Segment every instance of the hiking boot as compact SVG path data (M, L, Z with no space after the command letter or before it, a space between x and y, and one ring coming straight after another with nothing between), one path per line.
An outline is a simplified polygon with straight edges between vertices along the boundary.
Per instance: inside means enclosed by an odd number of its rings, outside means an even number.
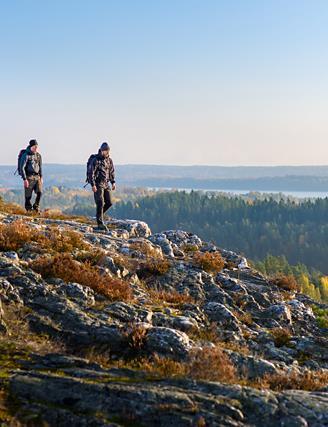
M98 224L97 229L99 231L103 231L108 232L109 230L105 224Z
M33 212L37 214L39 214L40 213L39 206L35 206L34 204L33 208Z

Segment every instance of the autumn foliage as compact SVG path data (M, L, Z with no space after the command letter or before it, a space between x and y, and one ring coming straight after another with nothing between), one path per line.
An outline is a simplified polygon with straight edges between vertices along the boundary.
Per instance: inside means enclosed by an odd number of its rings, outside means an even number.
M214 273L214 274L219 272L223 269L224 265L224 261L221 255L217 252L202 252L198 251L194 254L193 259L193 261L194 265L195 265L210 273Z
M61 279L66 282L74 282L91 288L96 292L106 296L110 301L118 300L129 301L133 299L130 285L122 280L117 278L113 278L107 274L101 275L97 268L88 263L81 263L73 259L71 255L67 253L60 253L53 256L44 256L30 263L31 268L42 275L45 278L55 277Z

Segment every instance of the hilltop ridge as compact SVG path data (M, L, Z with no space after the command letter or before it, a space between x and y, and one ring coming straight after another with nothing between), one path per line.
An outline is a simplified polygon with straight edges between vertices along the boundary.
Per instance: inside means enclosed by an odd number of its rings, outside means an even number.
M14 420L21 425L76 426L264 426L328 426L328 352L327 321L328 305L321 304L298 292L297 284L287 277L269 279L251 268L243 256L201 240L197 235L180 230L168 230L154 235L145 221L110 219L108 233L96 233L87 218L51 217L35 217L16 214L1 207L0 221L0 421L9 425Z

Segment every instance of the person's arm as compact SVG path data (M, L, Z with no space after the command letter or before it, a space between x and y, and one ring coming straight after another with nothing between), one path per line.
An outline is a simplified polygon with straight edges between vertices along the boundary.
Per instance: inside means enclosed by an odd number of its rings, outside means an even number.
M43 178L42 165L42 157L39 153L39 174L41 179Z
M115 168L112 160L110 157L110 170L109 175L111 184L114 185L115 183Z
M95 192L97 191L96 184L96 176L97 164L97 160L98 159L94 158L90 166L90 168L88 174L88 180L92 188L93 192Z
M26 168L28 157L26 151L22 156L20 162L20 166L21 176L24 182L25 181L27 180L25 168Z

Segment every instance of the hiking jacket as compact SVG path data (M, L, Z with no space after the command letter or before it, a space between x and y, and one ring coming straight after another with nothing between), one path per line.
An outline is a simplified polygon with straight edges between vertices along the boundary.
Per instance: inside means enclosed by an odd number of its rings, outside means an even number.
M23 155L22 155L20 167L22 179L26 181L27 177L33 176L37 176L42 177L42 158L40 154L38 153L33 153L30 149L30 147L28 147Z
M115 183L115 171L113 162L110 157L103 157L99 149L98 155L93 159L88 174L88 182L93 186L97 186L106 187L110 181L112 185Z

